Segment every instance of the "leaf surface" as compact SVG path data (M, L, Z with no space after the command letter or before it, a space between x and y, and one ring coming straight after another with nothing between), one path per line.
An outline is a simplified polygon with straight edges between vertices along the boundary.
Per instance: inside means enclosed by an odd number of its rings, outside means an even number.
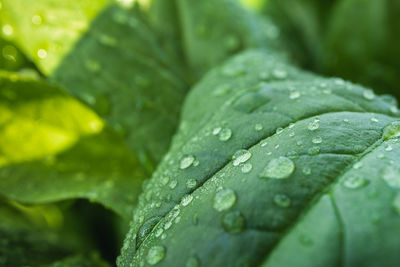
M398 181L400 167L399 114L394 112L391 104L368 89L339 79L325 79L290 67L278 57L260 51L249 51L235 57L225 64L212 70L192 90L185 103L181 125L170 150L144 188L119 260L119 266L137 266L156 264L163 266L193 264L198 263L205 266L256 266L260 264L267 266L290 266L296 259L296 266L358 266L395 266L400 258L396 250L400 245L396 235L400 221ZM288 253L297 254L297 250L303 253L297 257L287 257Z
M178 123L179 113L187 87L184 77L177 62L158 45L157 36L148 25L139 10L124 10L116 6L111 6L102 12L93 22L89 30L81 39L52 76L51 79L66 88L70 92L89 105L113 127L126 141L129 147L140 159L143 164L151 173L154 163L158 162L167 150L172 135Z
M1 73L0 81L0 193L10 199L25 203L44 203L73 198L86 198L101 203L122 215L128 216L140 190L140 185L145 176L144 171L140 167L138 161L125 146L123 142L95 113L60 89L30 78L25 78L15 74Z

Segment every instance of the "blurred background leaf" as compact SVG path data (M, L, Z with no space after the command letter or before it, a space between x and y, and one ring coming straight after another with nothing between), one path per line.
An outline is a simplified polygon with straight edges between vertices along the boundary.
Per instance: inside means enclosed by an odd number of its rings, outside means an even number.
M141 169L138 161L125 146L121 138L114 134L95 113L58 88L31 78L25 78L14 74L0 73L0 193L10 199L25 203L45 203L73 198L86 198L101 203L124 216L129 216L138 194L141 190L140 186L145 176L143 169Z

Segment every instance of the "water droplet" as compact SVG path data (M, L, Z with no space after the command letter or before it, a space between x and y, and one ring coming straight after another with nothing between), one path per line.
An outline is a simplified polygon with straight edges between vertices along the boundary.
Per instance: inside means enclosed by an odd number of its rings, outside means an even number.
M400 121L394 121L396 122L392 122L385 127L383 131L383 136L384 140L387 140L394 137L399 137L400 135Z
M219 133L218 136L220 141L227 141L231 138L232 134L232 133L231 129L227 128L223 128Z
M358 162L354 164L353 167L354 169L358 169L362 167L363 165L363 163L362 162Z
M347 188L352 189L357 189L365 186L369 184L369 181L361 177L356 176L352 176L345 180L343 185Z
M294 137L295 136L295 132L290 132L289 135L289 137Z
M277 69L273 70L273 73L272 73L275 78L280 79L285 79L288 75L286 71L287 70L281 69Z
M367 89L363 91L363 97L368 100L371 100L375 98L375 95L373 91L368 89Z
M393 150L393 147L390 145L389 145L385 148L386 149L384 150L389 152Z
M191 257L190 257L186 263L185 267L199 267L200 265L200 263L198 259L196 258L198 257L193 256Z
M373 117L369 119L373 122L377 122L376 123L380 121L376 118L374 117Z
M397 114L399 111L397 107L396 106L392 106L391 105L390 110L393 114Z
M283 179L287 178L293 173L295 169L295 165L291 159L281 156L281 157L271 160L265 168L261 173L260 175L261 177L277 179Z
M309 148L307 152L308 152L309 155L318 155L320 152L320 147L316 146L312 146L314 147Z
M12 26L8 24L4 24L2 27L3 36L4 35L8 37L10 37L12 34L13 36L14 30Z
M226 213L222 218L222 225L226 232L233 234L242 232L245 228L245 219L243 215L238 211L233 211Z
M240 164L245 162L250 159L252 155L249 151L244 149L239 149L241 150L236 151L232 157L233 161L233 166L238 166Z
M299 157L299 156L298 152L294 151L289 151L291 152L286 153L286 157L288 157L288 158L293 160L294 159L300 158Z
M314 120L309 123L307 127L310 131L314 131L318 129L319 128L319 124L320 120L317 118L314 119Z
M221 127L217 127L213 129L212 134L215 135L219 134L222 129Z
M241 169L242 173L249 173L252 169L252 164L248 163L247 163L243 165Z
M186 185L189 190L190 189L194 188L197 184L197 181L195 179L191 178L186 182Z
M236 200L236 196L235 192L231 189L227 188L217 191L214 197L214 202L213 206L215 210L220 211L227 210L229 209L235 204Z
M165 256L166 250L164 246L157 245L152 247L151 247L148 252L146 259L147 261L150 265L154 265L160 262Z
M153 217L149 219L139 228L139 230L137 234L136 244L139 245L141 244L146 237L152 230L157 223L159 222L160 218L161 217Z
M164 230L164 229L160 227L156 229L155 234L156 237L159 237L163 234Z
M278 135L282 133L284 129L280 127L276 129L276 134L278 134Z
M169 184L169 186L171 189L175 189L178 183L177 180L172 180Z
M41 24L43 20L41 16L39 15L34 15L31 20L34 25L39 25Z
M199 165L200 163L200 161L196 159L193 163L194 168L195 167Z
M101 68L100 63L98 61L87 59L89 60L86 60L84 64L85 64L85 66L89 71L94 72L98 72Z
M260 147L265 147L268 143L268 141L266 140L262 140L260 144L262 146Z
M262 124L256 124L254 127L254 128L256 131L260 131L264 129L263 128Z
M400 189L400 167L396 166L387 166L384 171L383 176L384 181L391 187L396 189Z
M44 49L38 49L37 54L37 56L41 59L45 59L47 56L47 51Z
M291 92L289 96L290 99L296 99L300 97L301 95L301 93L297 91L293 92Z
M400 215L400 194L399 192L393 200L392 205L392 206L394 210L395 210L398 215Z
M104 34L100 34L98 37L99 42L104 45L107 46L113 47L117 45L117 41L114 37Z
M195 160L195 157L192 155L189 155L185 156L185 157L181 159L180 164L180 169L186 169L192 165Z
M302 170L303 174L308 175L310 175L312 171L310 167L304 167Z
M160 180L162 185L167 185L170 179L168 176L162 176Z
M283 194L278 194L274 196L273 200L276 205L282 208L286 208L290 206L291 204L291 200L287 195Z
M182 198L181 203L182 206L188 206L186 205L190 204L193 199L193 196L191 195L186 195Z
M231 90L231 88L227 85L222 85L217 88L216 89L213 93L213 95L218 96L220 96L228 94Z
M317 144L318 144L322 143L323 139L320 137L316 137L312 139L312 143Z

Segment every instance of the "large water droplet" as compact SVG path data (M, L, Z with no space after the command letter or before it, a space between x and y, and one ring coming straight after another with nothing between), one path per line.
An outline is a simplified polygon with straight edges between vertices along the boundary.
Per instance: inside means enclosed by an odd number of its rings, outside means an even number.
M287 178L294 172L295 168L295 166L294 162L290 159L286 157L281 156L281 157L274 159L271 160L261 173L260 175L261 177L277 179L283 179Z
M394 137L400 137L400 121L396 121L392 122L385 127L383 131L383 136L384 140L387 140Z
M252 155L249 151L244 149L239 149L241 150L236 151L233 156L232 158L233 160L233 166L238 166L240 164L245 162L250 159Z
M243 215L238 211L232 211L225 214L222 218L222 225L226 232L231 233L233 234L242 232L245 228L245 219Z
M343 184L346 188L353 189L358 189L365 186L369 184L369 181L364 178L356 176L352 176L345 180Z
M231 189L227 188L217 191L214 197L214 201L213 206L217 211L221 211L229 209L235 204L236 200L236 193Z
M249 173L252 169L252 164L250 163L247 163L243 164L243 165L241 169L242 173Z
M363 91L363 97L368 100L371 100L375 98L375 95L373 91L368 89L367 89Z
M224 128L219 132L218 137L220 141L227 141L231 138L232 134L232 133L231 129L227 128Z
M181 203L182 206L188 206L186 205L190 204L193 199L193 196L191 195L186 195L182 198Z
M147 261L150 265L154 265L160 262L165 256L166 250L164 246L157 245L152 247L151 247L148 252L146 259Z
M140 227L140 228L137 234L137 236L136 243L138 247L143 241L147 235L151 232L155 225L159 222L160 218L161 217L153 217L149 219Z
M191 166L195 160L195 157L192 155L189 155L185 156L185 157L181 159L180 164L180 169L185 169Z
M307 127L309 130L314 131L318 129L319 128L319 124L320 120L318 118L314 118L316 119L312 119L314 120L310 122Z
M291 200L287 195L283 194L278 194L274 196L273 200L276 205L282 208L286 208L290 206L291 204Z

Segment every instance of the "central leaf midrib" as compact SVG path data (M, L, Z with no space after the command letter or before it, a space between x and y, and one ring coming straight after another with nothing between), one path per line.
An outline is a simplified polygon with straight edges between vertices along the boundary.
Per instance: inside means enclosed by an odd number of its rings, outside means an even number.
M323 113L315 114L302 118L294 122L291 122L282 128L286 129L290 123L298 123L310 119L314 117L338 113L357 113L364 114L369 113L374 114L378 114L386 116L393 118L393 117L388 115L388 114L376 112L363 112L345 111L331 111ZM232 161L231 157L227 160L221 166L221 167L214 170L211 174L207 175L205 179L201 183L186 194L189 195L203 186L203 184L207 182L213 176L224 168ZM156 226L165 218L167 214L171 212L172 208L171 208L162 215L159 215L161 218L149 232L138 247L136 247L136 251L140 249L141 245L145 242L148 237L150 233L152 233ZM247 150L257 145L263 140L275 136L276 132L272 133L272 134L262 137L248 146L242 149ZM360 157L368 150L369 152L369 148L373 146L376 142L369 147L362 153ZM175 202L175 205L181 202L177 201L179 202ZM343 171L347 169L345 167ZM310 201L311 204L314 201ZM303 213L302 211L299 216ZM179 199L181 200L183 196Z

